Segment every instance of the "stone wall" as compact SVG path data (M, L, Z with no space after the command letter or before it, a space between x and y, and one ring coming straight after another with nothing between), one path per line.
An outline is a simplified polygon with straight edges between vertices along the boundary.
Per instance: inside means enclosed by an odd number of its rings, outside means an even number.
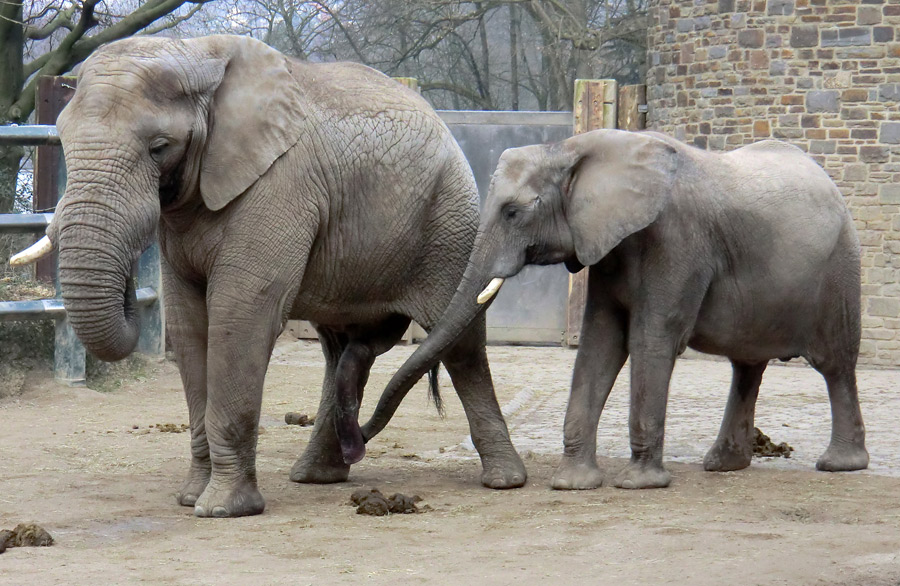
M709 150L727 150L767 138L779 138L803 148L823 166L839 186L853 212L862 245L863 285L863 338L860 361L869 364L900 366L900 105L900 0L657 0L651 4L648 87L648 126Z

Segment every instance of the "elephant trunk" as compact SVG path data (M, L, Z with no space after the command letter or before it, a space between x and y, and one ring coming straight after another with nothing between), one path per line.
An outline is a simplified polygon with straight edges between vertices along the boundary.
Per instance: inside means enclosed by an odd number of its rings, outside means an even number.
M137 314L133 270L137 259L150 242L159 214L159 206L135 204L139 197L125 197L109 186L116 184L108 177L99 177L93 172L90 177L76 170L69 173L69 186L54 222L58 240L60 289L69 322L86 349L102 360L112 361L122 359L132 352L137 343L140 331Z
M455 294L440 320L420 346L395 374L386 387L370 419L362 428L362 436L367 441L379 433L387 424L412 386L437 364L445 350L457 340L478 315L490 305L487 301L481 302L477 299L494 276L489 272L488 263L483 259L490 258L485 243L488 239L483 234L479 234L465 272Z

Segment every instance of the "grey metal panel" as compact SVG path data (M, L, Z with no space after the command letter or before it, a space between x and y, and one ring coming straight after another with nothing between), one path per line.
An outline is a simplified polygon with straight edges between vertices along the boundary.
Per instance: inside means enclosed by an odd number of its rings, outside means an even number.
M572 112L514 111L492 111L438 110L438 114L447 125L471 124L486 125L550 126L572 126Z
M528 266L514 278L507 280L488 312L488 341L495 342L562 344L565 331L568 291L568 273L562 264L546 267ZM444 118L471 165L483 204L491 176L503 151L510 148L533 144L558 142L572 136L571 113L476 113L488 115L509 114L527 122L518 124L489 124L469 121L476 120L475 113L463 112L468 122L462 124L451 122L457 118ZM542 124L529 124L527 119L531 116ZM548 120L556 123L547 124Z

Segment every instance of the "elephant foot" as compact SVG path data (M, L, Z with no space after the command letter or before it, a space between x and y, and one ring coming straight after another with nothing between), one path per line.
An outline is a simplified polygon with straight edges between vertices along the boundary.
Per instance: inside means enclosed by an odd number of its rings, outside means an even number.
M493 489L509 489L522 487L527 479L527 472L523 463L514 449L512 454L503 457L489 458L482 458L483 470L481 481L484 486Z
M307 452L296 461L291 470L290 480L297 483L326 484L346 482L349 476L350 465L339 459L310 458Z
M263 513L265 506L265 502L255 483L243 479L234 483L218 483L213 479L195 502L194 513L196 517L235 517L257 515Z
M705 456L703 462L704 470L721 472L732 471L743 469L749 466L751 462L752 454L749 449L742 449L734 441L716 441Z
M661 464L648 462L632 462L616 476L613 482L615 487L627 489L664 488L670 484L671 480L671 475Z
M832 441L826 451L817 461L816 468L821 471L828 471L832 472L861 470L867 468L869 461L869 456L867 451L863 444L843 443L837 443Z
M209 482L211 472L209 467L204 468L192 466L187 478L181 488L176 495L176 499L179 505L184 506L194 506L199 498L206 488Z
M551 483L552 488L558 490L585 490L596 489L602 485L603 475L593 457L587 460L563 456L552 478Z

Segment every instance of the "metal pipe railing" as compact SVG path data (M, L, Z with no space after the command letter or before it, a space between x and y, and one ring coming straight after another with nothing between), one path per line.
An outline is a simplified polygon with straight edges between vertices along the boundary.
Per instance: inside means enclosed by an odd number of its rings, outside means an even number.
M61 299L57 297L49 299L18 301L0 301L0 322L9 321L30 321L48 319L64 319L67 315ZM143 287L135 291L138 307L146 307L158 302L157 292L151 287Z
M29 233L42 233L50 223L53 217L53 213L39 213L35 214L0 214L0 234Z
M0 145L7 146L11 145L30 146L59 145L60 141L55 125L12 125L0 127Z

